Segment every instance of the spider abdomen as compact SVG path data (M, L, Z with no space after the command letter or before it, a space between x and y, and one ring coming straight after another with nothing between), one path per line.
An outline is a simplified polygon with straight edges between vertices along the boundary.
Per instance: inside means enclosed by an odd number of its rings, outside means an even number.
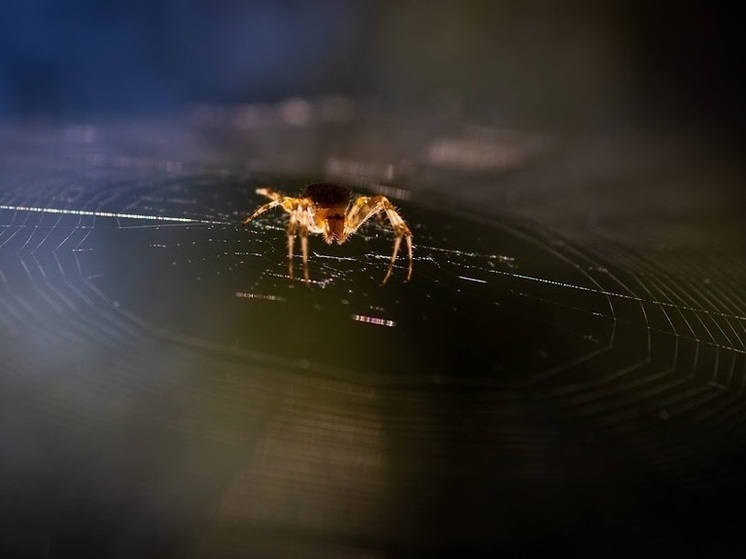
M330 183L315 183L305 187L301 197L310 199L317 208L326 208L339 207L346 208L349 203L350 197L350 191L344 187Z

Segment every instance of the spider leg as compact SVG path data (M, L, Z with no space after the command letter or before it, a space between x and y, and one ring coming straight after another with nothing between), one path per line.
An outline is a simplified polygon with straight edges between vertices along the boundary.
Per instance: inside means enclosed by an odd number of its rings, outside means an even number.
M399 251L402 238L406 239L409 260L407 282L411 279L413 263L412 233L404 221L391 203L386 197L378 195L371 197L363 196L357 199L347 214L345 228L344 241L355 232L370 218L384 211L394 231L395 237L391 260L388 270L383 280L382 285L387 282L393 270L393 266Z
M270 188L266 187L256 188L256 193L264 196L273 200L278 200L285 197L282 194Z
M392 274L393 268L394 263L399 250L401 241L401 237L396 236L394 242L393 250L389 267L385 276L381 284L384 285Z
M309 284L308 257L308 234L309 226L312 222L312 214L310 210L310 205L308 201L302 200L298 207L298 220L300 224L299 231L301 246L304 274L304 278L307 285Z
M296 228L297 220L295 213L291 213L287 230L288 258L288 270L289 278L293 279L294 275L293 270L293 252L294 240Z
M263 195L271 199L271 201L261 206L252 214L243 221L242 225L245 226L256 217L269 210L275 207L280 206L289 213L291 213L297 205L300 200L297 198L285 196L269 188L259 188L255 190L257 194Z
M391 261L389 264L389 268L380 285L384 285L391 276L391 273L394 269L394 263L396 260L396 255L399 254L399 247L401 244L401 237L396 237L394 240L394 250L391 256ZM407 241L407 251L409 258L409 266L407 270L407 277L406 281L412 280L412 235L408 235L404 237Z
M291 213L287 232L288 244L289 275L291 279L294 277L293 270L293 254L294 238L296 233L299 235L301 244L302 258L305 281L308 285L310 281L308 267L308 232L311 215L308 201L296 199L295 207Z
M308 257L308 243L307 228L303 227L301 230L301 244L303 264L304 274L304 278L307 285L309 284Z
M411 279L413 264L413 256L412 235L407 225L392 205L386 200L388 207L385 206L385 211L394 230L396 235L392 257L388 272L382 283L384 284L390 275L397 255L402 237L406 239L408 254L408 271L406 281Z
M258 216L267 211L281 204L281 200L274 200L261 206L252 214L243 221L242 224L245 227L251 221Z
M384 227L385 225L385 221L382 212L378 211L375 215L379 226Z
M261 214L275 207L279 206L290 214L287 230L288 260L288 272L290 279L294 278L293 259L293 251L296 232L300 236L305 283L310 283L308 267L308 232L313 223L312 203L308 200L303 198L288 197L269 188L257 188L256 193L270 198L271 201L261 206L251 215L242 222L244 226Z

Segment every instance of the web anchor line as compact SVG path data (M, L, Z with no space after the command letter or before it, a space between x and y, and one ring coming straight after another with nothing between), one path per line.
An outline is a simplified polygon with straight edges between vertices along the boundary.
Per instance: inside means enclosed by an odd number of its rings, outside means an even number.
M626 299L642 303L647 303L660 306L699 313L726 318L730 318L743 321L746 321L746 316L702 309L692 307L668 302L642 298L631 295L587 287L533 276L497 270L487 270L488 272L530 281L548 284L560 287L585 291L602 295Z
M85 210L77 210L57 208L51 208L28 206L0 205L1 210L70 215L122 219L132 219L187 223L194 223L216 225L225 225L230 222L181 217L141 214L109 212Z

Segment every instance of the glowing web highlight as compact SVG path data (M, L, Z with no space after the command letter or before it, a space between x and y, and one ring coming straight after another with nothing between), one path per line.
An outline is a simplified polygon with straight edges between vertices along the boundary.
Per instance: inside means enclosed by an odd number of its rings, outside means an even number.
M214 224L225 224L228 222L206 220L190 218L141 214L80 210L26 206L0 205L0 210L20 211L41 213L72 215L95 217L148 220L174 222L189 223Z
M746 321L746 316L730 313L726 313L704 309L662 301L642 298L636 296L582 286L554 280L498 270L488 270L488 272L525 280L535 282L547 284L559 287L583 291L645 303L682 310L692 311L691 312L734 319L742 321Z

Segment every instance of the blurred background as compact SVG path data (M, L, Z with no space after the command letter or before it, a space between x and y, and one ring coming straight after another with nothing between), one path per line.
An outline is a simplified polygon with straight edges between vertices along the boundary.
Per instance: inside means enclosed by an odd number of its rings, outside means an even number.
M274 2L228 0L217 4L206 0L166 1L75 0L65 3L10 0L0 7L0 107L3 115L50 115L132 111L173 111L191 101L227 102L272 101L295 95L343 94L411 104L440 95L468 104L487 103L535 117L585 123L607 117L676 118L682 126L736 111L743 92L739 77L741 36L728 10L703 2L585 2L515 1L419 2L372 1Z
M746 482L746 364L743 190L743 34L732 11L708 2L329 0L4 0L0 5L0 543L10 556L410 557L443 551L480 556L529 550L571 556L743 556L739 511ZM397 273L384 291L373 281L390 248L388 236L375 228L349 247L311 247L315 288L298 290L286 279L281 215L243 231L237 225L259 201L253 190L261 183L291 189L323 178L392 197L415 230L415 275L410 289ZM187 220L187 228L141 225L154 216Z

